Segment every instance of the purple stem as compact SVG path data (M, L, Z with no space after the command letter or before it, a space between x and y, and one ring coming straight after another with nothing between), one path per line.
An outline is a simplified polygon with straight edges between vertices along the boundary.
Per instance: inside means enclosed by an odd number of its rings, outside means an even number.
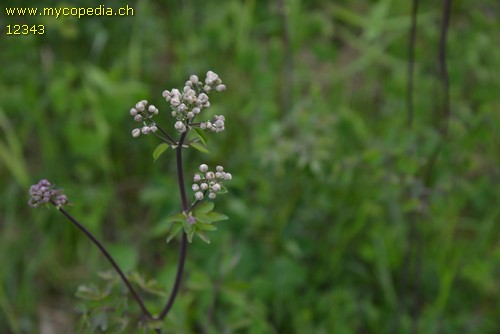
M123 272L110 254L98 239L72 216L68 212L62 208L57 206L53 200L50 200L51 204L57 207L60 212L65 216L99 248L101 252L111 264L115 270L119 275L129 290L131 294L135 300L139 305L143 313L149 320L153 319L152 315L147 309L144 304L141 298L137 293Z
M159 315L156 319L163 320L167 315L173 305L176 297L179 290L185 263L187 246L187 236L184 231L182 234L182 239L180 245L178 266L174 283L170 296L165 306ZM180 137L176 151L177 169L179 189L181 198L183 211L189 211L189 206L187 200L184 181L182 158L182 152L183 144L186 138L188 131L186 131Z

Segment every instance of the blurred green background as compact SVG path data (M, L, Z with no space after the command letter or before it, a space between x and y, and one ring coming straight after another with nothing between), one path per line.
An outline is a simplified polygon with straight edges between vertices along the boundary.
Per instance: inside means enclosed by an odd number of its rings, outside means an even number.
M449 120L442 117L444 91L439 76L438 47L442 17L442 3L424 0L420 5L415 47L414 123L407 124L407 70L411 1L299 1L229 1L106 0L101 3L115 8L127 4L136 9L134 17L26 18L0 16L0 293L0 332L5 333L74 333L77 321L75 289L80 285L98 281L97 272L110 268L95 248L55 210L28 208L28 186L45 177L64 189L73 204L68 210L104 241L126 270L137 270L170 288L175 271L178 240L166 245L164 236L149 233L163 217L180 210L173 151L153 163L152 151L158 142L152 136L133 139L130 131L136 126L127 112L138 100L147 99L164 113L163 125L172 130L173 122L160 92L183 85L190 74L204 75L208 69L217 72L229 89L211 97L213 113L226 115L226 131L210 137L210 156L186 150L185 168L194 172L199 163L222 164L233 174L229 194L216 199L216 210L227 214L231 220L221 223L209 246L198 239L189 246L184 286L166 322L171 333L499 333L500 295L500 74L500 5L496 0L453 1L447 45L451 108ZM46 25L44 36L5 36L5 25L26 22ZM12 1L12 6L99 6L98 1ZM156 313L160 306L149 299L149 305ZM440 131L448 123L447 137Z

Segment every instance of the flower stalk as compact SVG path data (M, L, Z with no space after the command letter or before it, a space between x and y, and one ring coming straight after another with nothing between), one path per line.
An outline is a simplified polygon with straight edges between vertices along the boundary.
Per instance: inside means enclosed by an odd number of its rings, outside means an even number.
M96 245L103 255L110 263L114 269L120 277L128 289L132 296L139 306L144 316L149 320L153 320L153 317L144 304L140 296L133 287L128 279L114 259L104 246L95 236L64 209L62 207L58 207L58 210L78 228L82 232ZM50 200L50 203L57 207L56 201Z
M179 258L175 280L168 301L157 318L162 320L166 317L172 306L179 291L183 273L187 250L187 244L188 242L186 233L183 230L181 242L179 248ZM183 170L182 153L183 143L187 135L187 131L181 135L176 151L176 159L178 183L182 206L184 212L188 210L189 208L186 195L184 180Z

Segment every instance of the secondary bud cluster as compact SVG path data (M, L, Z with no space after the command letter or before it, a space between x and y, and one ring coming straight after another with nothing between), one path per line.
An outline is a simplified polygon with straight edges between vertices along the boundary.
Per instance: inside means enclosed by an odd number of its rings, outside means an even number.
M195 198L198 200L202 200L207 192L210 199L214 199L217 195L223 188L222 182L232 180L232 174L225 172L222 166L217 166L215 172L208 170L208 166L205 164L198 166L201 173L197 173L194 175L192 189L195 193Z
M208 71L204 82L200 81L197 75L191 75L182 90L177 89L165 90L162 95L168 103L169 102L172 110L171 115L177 119L174 128L181 133L186 132L187 128L195 116L201 112L202 110L210 107L210 103L208 95L212 90L221 91L225 90L226 86L222 82L218 75L212 71Z
M29 190L30 198L28 204L32 207L38 207L52 200L56 206L59 207L63 206L68 203L67 197L62 193L62 189L54 189L52 184L45 179L41 179L37 184L31 186Z
M215 115L213 120L202 123L200 123L200 128L206 130L204 129L215 132L219 132L224 131L225 127L225 117L221 115Z
M141 134L148 134L156 132L158 129L155 122L152 120L153 116L158 114L159 110L153 105L148 105L148 100L140 100L135 106L135 107L130 109L130 114L134 119L134 121L143 123L143 127L139 128L132 129L132 136L137 138Z
M215 90L220 91L218 92L223 91L227 88L226 87L222 82L218 75L212 71L208 71L206 75L205 84L203 87L203 90L208 93L209 92L213 89L215 88ZM193 80L192 81L190 77L190 82L194 83ZM194 79L197 81L197 78ZM195 77L197 76L193 76L191 77ZM185 84L188 84L189 80L188 82Z

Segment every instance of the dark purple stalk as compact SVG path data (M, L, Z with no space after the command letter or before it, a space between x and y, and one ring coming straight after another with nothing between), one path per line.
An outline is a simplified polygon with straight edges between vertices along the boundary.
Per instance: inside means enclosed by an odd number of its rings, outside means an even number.
M177 271L173 287L169 298L165 306L157 318L157 319L161 320L165 318L173 305L176 297L179 290L185 263L187 246L187 236L185 232L182 233L182 238L179 249L179 257ZM188 130L181 135L176 150L177 169L179 189L180 193L183 211L189 211L189 206L187 200L184 181L182 158L182 151L183 145L187 135Z
M442 134L447 137L448 129L448 125L451 112L450 107L449 79L447 65L446 49L447 35L451 12L452 0L445 0L443 3L443 9L441 26L439 46L439 55L438 59L439 65L439 70L443 88L444 93L443 102L443 113Z
M420 234L417 228L417 219L416 214L410 213L408 217L408 229L406 237L409 245L407 250L405 251L400 286L400 297L398 303L399 304L393 321L391 333L396 333L400 332L401 320L401 314L406 312L408 308L408 302L411 294L410 287L408 283L410 275L412 271L412 256L413 245L420 240ZM407 90L406 94L407 110L407 125L408 131L412 131L414 122L414 72L415 50L417 23L417 19L419 4L419 0L412 0L411 20L411 24L409 32L407 72ZM410 159L416 159L417 155L416 142L412 144L408 153ZM415 185L408 196L413 197L416 195ZM412 322L415 323L416 317L412 316ZM419 278L416 274L415 280L416 282Z
M97 238L64 209L58 206L58 210L67 218L82 232L99 248L101 252L111 264L120 277L127 287L130 292L132 296L141 308L142 312L147 318L148 320L153 319L152 315L147 309L144 304L141 298L137 293L119 266L115 261L111 255ZM56 203L52 200L50 200L51 204L57 207Z
M156 123L157 128L161 131L160 132L167 138L165 139L161 137L160 138L165 141L169 143L170 144L175 145L176 143L174 139L162 128L157 124Z
M408 112L407 121L407 126L412 130L414 113L413 96L414 70L415 46L416 35L417 21L417 16L419 4L419 0L413 0L412 11L412 18L409 37L408 52L408 61L407 84L407 108Z

